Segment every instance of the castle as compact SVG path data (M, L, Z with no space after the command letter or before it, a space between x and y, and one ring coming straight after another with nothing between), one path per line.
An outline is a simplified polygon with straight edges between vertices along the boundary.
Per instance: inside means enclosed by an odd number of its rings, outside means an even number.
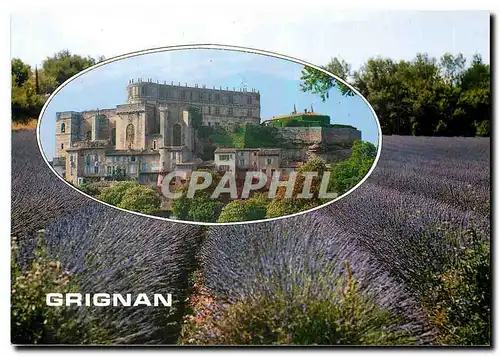
M220 88L192 87L154 82L150 80L143 82L140 78L137 82L132 79L127 87L127 103L116 108L78 112L60 112L56 114L56 152L53 162L54 168L74 184L81 184L85 178L94 179L121 174L136 178L142 183L154 182L159 173L180 169L191 171L200 163L200 159L193 159L194 137L192 118L188 110L194 107L202 112L202 125L211 126L220 126L228 129L237 124L249 124L258 125L260 121L260 95L258 91L242 89L238 91Z
M285 149L239 148L218 147L213 154L214 161L205 162L194 154L196 143L195 127L212 125L212 130L223 128L229 131L241 126L260 125L260 93L256 90L232 90L220 88L192 87L150 81L139 81L130 80L127 89L127 103L115 108L77 112L73 111L56 113L56 153L52 163L55 170L73 184L80 185L86 181L115 180L125 176L136 180L141 184L159 185L165 174L174 170L184 171L188 175L199 167L217 170L258 170L270 175L276 170L287 171L294 169L307 159L309 154L317 154L329 161L346 155L339 146L350 147L353 141L361 138L361 132L348 125L329 125L329 117L311 112L297 113L295 109L289 117L281 117L263 122L265 126L273 126L279 131L276 139L291 143ZM334 153L329 149L333 144L337 146ZM193 115L193 107L201 115ZM195 118L202 121L194 123Z

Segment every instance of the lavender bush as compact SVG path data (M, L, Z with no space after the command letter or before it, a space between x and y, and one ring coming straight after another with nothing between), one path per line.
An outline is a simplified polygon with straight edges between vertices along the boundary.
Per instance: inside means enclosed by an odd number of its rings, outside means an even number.
M375 171L365 184L345 198L318 211L304 216L263 224L213 228L208 235L201 253L207 289L217 298L235 303L256 299L262 295L286 295L293 301L293 291L301 287L304 280L314 281L308 291L311 300L329 298L344 261L350 261L354 279L359 280L359 293L372 299L376 305L400 318L389 319L391 330L409 329L416 343L435 343L477 345L489 343L490 289L489 245L490 235L490 205L489 138L438 138L385 136L381 159ZM212 343L222 337L204 333L205 342ZM330 281L332 288L325 290L320 288L325 280ZM458 281L465 284L457 290Z
M91 200L72 189L55 177L53 173L44 161L37 145L36 134L34 130L21 130L12 132L12 170L11 175L12 179L11 212L11 234L21 239L27 234L33 233L40 229L45 228L47 224L60 215L88 204Z

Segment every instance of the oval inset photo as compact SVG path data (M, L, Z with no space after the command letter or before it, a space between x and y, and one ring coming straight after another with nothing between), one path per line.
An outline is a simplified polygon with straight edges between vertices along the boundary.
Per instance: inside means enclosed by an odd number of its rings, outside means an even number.
M381 146L380 124L372 108L358 92L341 79L327 71L343 70L342 63L333 62L325 68L274 53L237 47L204 46L171 47L137 52L103 61L71 78L54 92L42 111L38 126L39 143L45 157L55 174L81 192L109 205L129 211L163 219L200 224L234 224L281 218L313 210L339 199L356 189L370 174L378 159Z

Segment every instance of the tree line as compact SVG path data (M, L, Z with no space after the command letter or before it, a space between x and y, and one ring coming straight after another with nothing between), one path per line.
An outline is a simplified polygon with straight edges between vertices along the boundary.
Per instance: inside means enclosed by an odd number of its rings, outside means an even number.
M383 134L436 136L490 136L491 112L490 65L483 63L481 56L477 54L468 62L463 54L454 55L447 53L438 59L419 52L412 60L395 60L388 58L371 58L356 71L352 71L351 65L340 58L335 57L323 68L343 79L359 91L373 107L379 119ZM301 91L319 94L323 101L328 100L329 92L333 87L344 95L354 95L353 91L347 86L329 75L310 67L305 67L301 76Z
M11 105L12 121L17 122L26 122L32 119L37 119L46 100L55 89L74 75L104 59L101 55L97 60L89 56L85 57L78 55L71 54L68 50L63 50L47 58L42 63L41 68L33 68L18 58L11 59Z
M480 55L475 54L469 62L463 54L454 55L447 53L438 59L419 52L412 60L396 60L381 57L371 58L357 70L353 71L350 64L339 58L335 57L323 68L343 79L359 91L373 107L380 121L383 134L439 136L490 136L491 110L490 65L484 64ZM41 68L33 68L18 58L11 59L12 84L12 121L23 122L37 118L46 99L61 84L72 76L104 59L72 54L67 50L63 50L42 61ZM351 89L330 76L311 67L304 67L301 78L301 87L303 91L319 94L323 101L328 100L330 90L335 87L344 95L354 95Z

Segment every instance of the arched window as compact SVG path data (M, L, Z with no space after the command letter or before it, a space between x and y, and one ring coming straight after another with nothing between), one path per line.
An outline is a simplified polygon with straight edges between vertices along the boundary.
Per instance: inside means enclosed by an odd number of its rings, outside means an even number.
M179 124L175 124L173 127L173 146L180 146L182 145L181 132L181 127Z
M126 128L126 142L129 147L134 143L135 134L134 125L132 124L128 124Z
M66 126L64 122L61 124L60 132L63 133L65 133L65 126Z

